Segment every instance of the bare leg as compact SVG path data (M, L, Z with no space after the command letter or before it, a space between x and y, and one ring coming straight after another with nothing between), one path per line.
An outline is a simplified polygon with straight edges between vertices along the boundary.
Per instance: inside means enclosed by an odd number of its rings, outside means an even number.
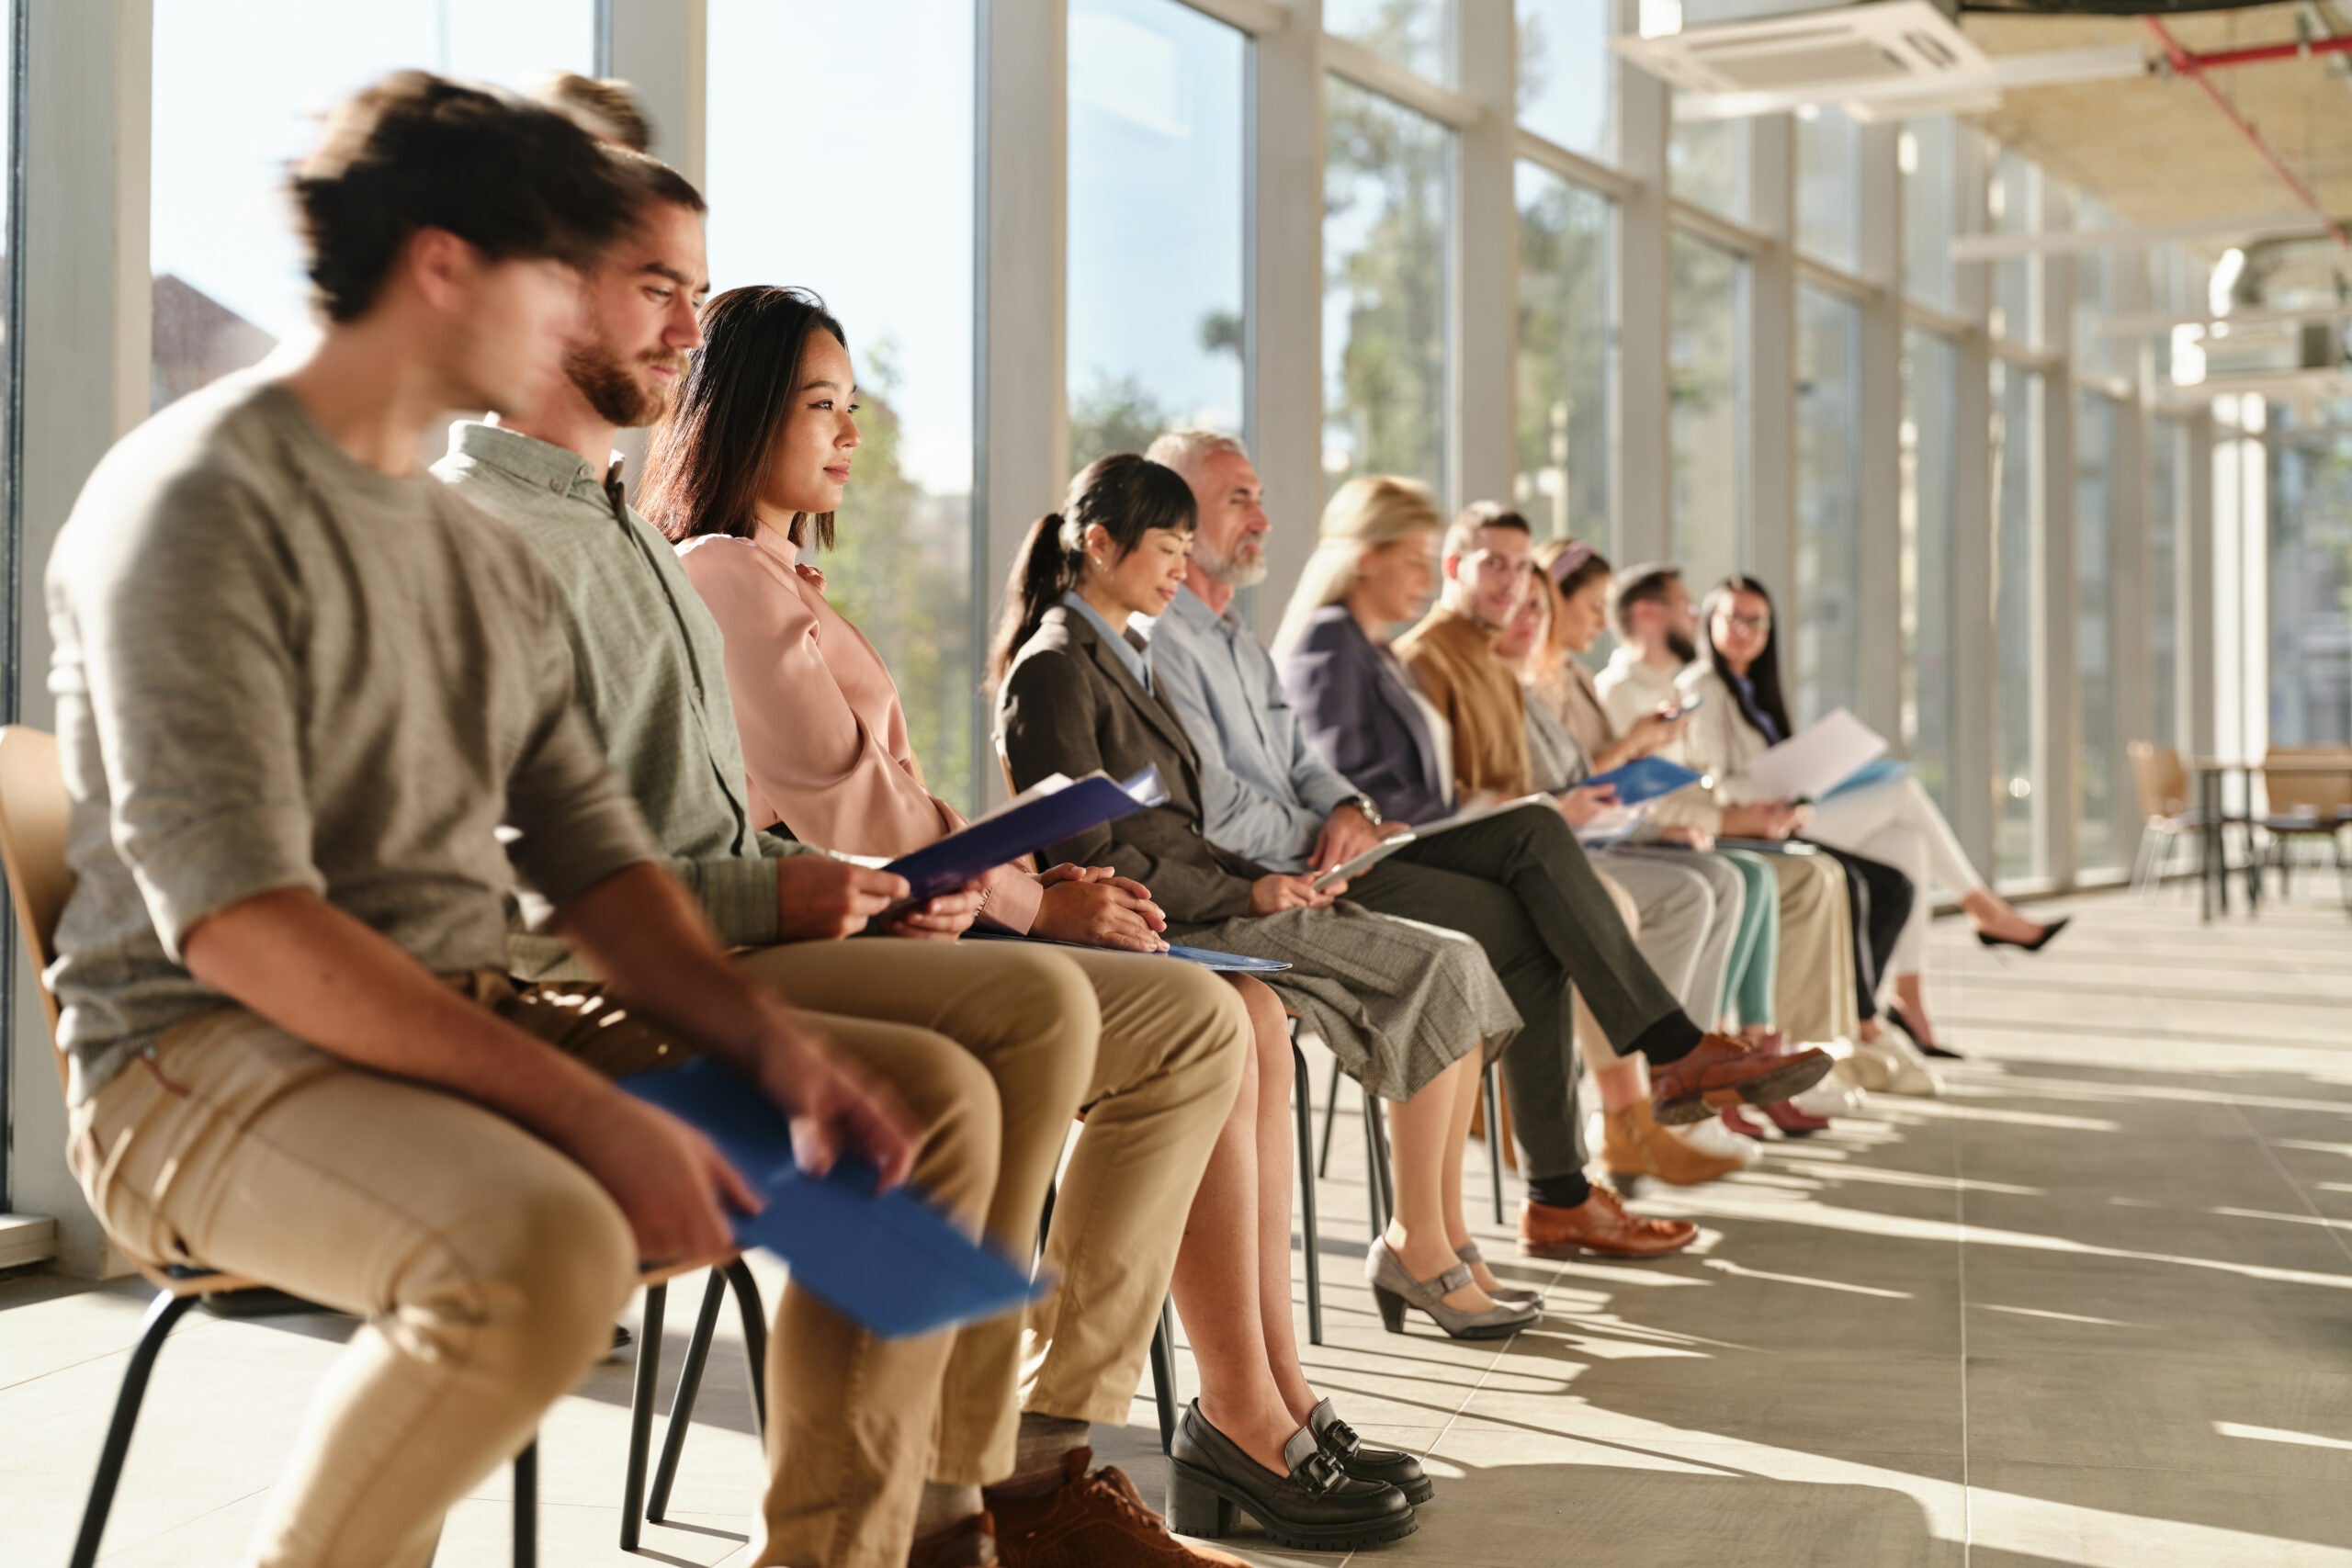
M1385 1234L1386 1244L1416 1280L1430 1280L1457 1265L1448 1210L1457 1224L1460 1213L1460 1168L1470 1108L1476 1101L1480 1057L1475 1053L1453 1063L1409 1100L1387 1107L1396 1204ZM1443 1297L1444 1304L1464 1311L1486 1311L1495 1303L1475 1282ZM1448 1158L1452 1160L1453 1197L1449 1205L1445 1175Z
M1270 1370L1270 1349L1264 1331L1268 1293L1279 1291L1285 1328L1288 1317L1288 1159L1266 1168L1283 1207L1280 1259L1268 1266L1261 1156L1265 1115L1287 1126L1288 1037L1279 1005L1262 1008L1250 996L1256 1037L1237 1098L1212 1153L1186 1221L1170 1285L1201 1375L1200 1409L1208 1422L1272 1472L1280 1474L1283 1445L1299 1426Z
M1905 1018L1921 1032L1918 1043L1923 1045L1934 1043L1933 1024L1924 1003L1924 975L1915 972L1897 976L1894 981L1895 994Z
M1964 895L1960 903L1976 930L1988 935L2020 942L2030 942L2039 938L2046 928L2041 923L2030 920L1987 888L1979 887Z

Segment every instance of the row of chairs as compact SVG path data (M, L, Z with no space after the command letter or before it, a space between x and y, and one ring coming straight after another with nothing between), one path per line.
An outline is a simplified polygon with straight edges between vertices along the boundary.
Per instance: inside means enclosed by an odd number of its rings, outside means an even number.
M2313 845L2326 849L2352 902L2352 858L2347 858L2346 836L2352 828L2352 759L2346 747L2279 746L2269 748L2265 760L2346 759L2342 773L2260 767L2265 808L2213 817L2194 801L2187 767L2177 748L2134 740L2128 748L2143 829L2132 877L2134 890L2148 897L2172 872L2182 840L2209 832L2222 837L2226 853L2230 830L2238 831L2243 864L2267 863L2278 869L2282 894L2290 890L2296 849Z
M670 1274L649 1278L634 1371L620 1542L625 1551L638 1549L643 1522L664 1520L725 1299L733 1294L744 1338L754 1428L764 1437L766 1312L756 1281L743 1259L710 1270L690 1337L657 1460L650 1450ZM20 726L0 728L0 864L5 866L18 931L38 976L50 965L56 925L74 883L64 854L69 809L53 736ZM197 1304L260 1301L278 1294L265 1282L195 1266L159 1267L133 1258L132 1265L158 1292L144 1316L117 1397L69 1566L94 1568L153 1370L174 1326ZM1294 1104L1310 1343L1324 1343L1311 1081L1293 1021ZM537 1568L537 1440L514 1461L513 1545L516 1568ZM1368 1160L1367 1201L1374 1235L1384 1229L1394 1200L1380 1101L1365 1095L1363 1106ZM1179 1406L1171 1316L1165 1303L1150 1359L1163 1449L1171 1438ZM1327 1170L1340 1085L1336 1064L1324 1120L1323 1165ZM1487 1085L1490 1154L1499 1140L1492 1074ZM53 1038L58 1020L57 1003L43 983L40 995ZM1503 1216L1499 1155L1491 1161L1496 1216ZM1053 1210L1050 1192L1039 1232L1041 1244ZM61 1090L66 1086L65 1057L56 1052Z

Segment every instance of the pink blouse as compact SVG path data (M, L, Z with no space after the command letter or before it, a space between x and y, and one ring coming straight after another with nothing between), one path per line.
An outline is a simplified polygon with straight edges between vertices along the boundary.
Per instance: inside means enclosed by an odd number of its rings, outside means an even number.
M680 561L722 631L726 672L746 763L755 827L781 823L802 840L851 853L892 856L908 853L965 825L958 811L929 792L913 752L896 684L870 642L823 597L821 572L798 561L798 549L784 533L763 523L752 539L706 534L678 545ZM1042 892L1034 878L1014 872L990 876L989 917L1016 931L1028 930Z

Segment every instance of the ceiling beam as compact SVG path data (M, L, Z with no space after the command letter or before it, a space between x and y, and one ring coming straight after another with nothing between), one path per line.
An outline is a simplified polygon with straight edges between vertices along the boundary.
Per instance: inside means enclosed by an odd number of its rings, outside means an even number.
M2124 226L1964 235L1951 243L1953 260L1962 263L1996 261L2036 254L2081 254L2188 240L2214 240L2236 243L2276 238L2317 237L2329 231L2328 220L2316 214L2196 220Z

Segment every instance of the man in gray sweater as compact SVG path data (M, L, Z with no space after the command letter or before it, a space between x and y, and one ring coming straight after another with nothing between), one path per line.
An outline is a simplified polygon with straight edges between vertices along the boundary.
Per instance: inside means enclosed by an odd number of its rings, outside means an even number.
M610 1077L696 1050L729 1063L786 1110L806 1168L859 1153L894 1182L911 1175L971 1227L996 1172L994 1087L956 1045L929 1032L797 1014L729 965L655 845L576 702L560 598L528 547L417 467L419 440L446 410L510 403L554 370L578 310L577 267L627 224L634 195L627 176L569 121L505 96L403 72L345 103L293 182L323 335L298 356L187 398L121 442L94 473L62 536L46 580L75 886L55 940L77 1175L114 1239L149 1265L194 1264L259 1279L365 1318L311 1408L291 1469L267 1506L251 1560L276 1566L361 1561L424 1568L447 1507L530 1438L542 1414L600 1355L641 1266L711 1261L732 1251L728 1213L758 1200L702 1135L611 1087ZM506 978L507 910L518 878L552 905L555 929L602 972L606 989L556 998ZM897 1095L865 1064L888 1060Z

